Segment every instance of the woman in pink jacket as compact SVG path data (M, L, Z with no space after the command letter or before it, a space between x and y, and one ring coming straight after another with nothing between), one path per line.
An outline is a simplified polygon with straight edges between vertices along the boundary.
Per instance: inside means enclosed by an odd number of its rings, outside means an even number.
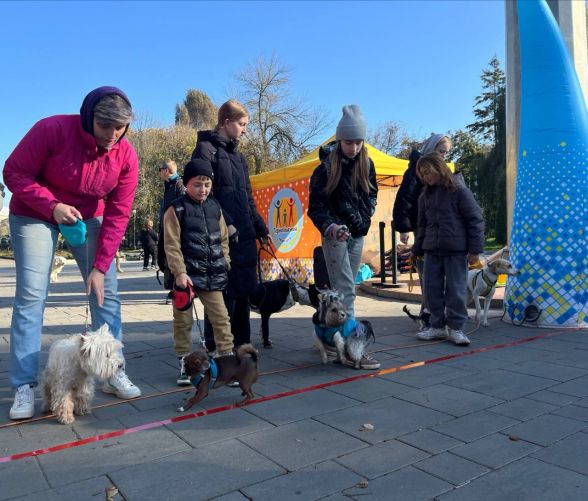
M87 234L85 241L79 245L70 247L85 282L90 304L93 331L106 323L115 337L120 340L122 334L120 301L117 286L116 269L113 260L127 226L138 181L138 161L136 153L124 137L132 118L132 109L128 97L116 87L101 87L89 93L84 100L79 115L56 115L41 120L26 134L6 161L3 172L4 181L11 192L9 223L16 268L16 290L11 327L11 355L10 382L16 391L10 419L22 419L34 416L34 388L37 384L38 363L41 346L41 331L52 261L60 229L81 220L86 224ZM103 391L126 399L140 396L141 392L128 378L123 367L113 378L104 382Z

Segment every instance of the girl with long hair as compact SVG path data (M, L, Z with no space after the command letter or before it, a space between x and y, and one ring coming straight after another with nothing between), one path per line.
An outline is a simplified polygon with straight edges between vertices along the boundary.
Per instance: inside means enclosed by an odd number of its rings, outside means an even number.
M484 246L484 223L481 210L469 189L463 184L456 181L453 174L439 153L434 152L423 156L417 161L417 174L425 187L418 201L418 223L415 243L412 252L414 257L418 258L424 255L424 292L431 315L431 327L418 333L417 337L422 340L448 339L458 345L467 345L471 342L462 331L467 315L466 301L468 264L475 264Z
M235 347L251 342L249 295L256 287L258 282L256 273L257 259L256 238L266 242L269 234L266 224L258 212L252 194L247 161L238 148L240 138L245 134L249 118L246 108L236 100L229 100L219 108L217 126L212 130L198 131L196 147L192 155L192 159L203 159L211 162L214 174L212 190L212 194L221 206L230 236L230 252L231 264L225 298L230 317ZM211 352L215 350L214 340L211 323L205 322L205 335L207 347Z
M328 272L331 287L338 290L343 296L343 303L349 316L355 317L354 305L355 299L355 278L360 264L364 241L364 237L368 232L377 201L377 188L375 168L373 162L369 157L364 141L366 136L366 123L358 105L343 106L343 115L336 129L336 141L322 147L319 152L321 163L315 170L310 181L310 192L308 214L322 237L322 247ZM360 368L369 369L377 369L381 364L365 355Z

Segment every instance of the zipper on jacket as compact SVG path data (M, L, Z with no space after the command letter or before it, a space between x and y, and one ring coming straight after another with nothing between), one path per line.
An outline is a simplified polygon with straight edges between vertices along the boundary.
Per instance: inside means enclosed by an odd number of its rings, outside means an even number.
M204 209L202 204L206 202L206 200L199 204L200 209L204 220L204 226L207 239L207 271L206 275L207 283L207 287L209 290L211 286L210 281L211 259L211 255L210 248L211 242L209 230L207 225L207 221Z

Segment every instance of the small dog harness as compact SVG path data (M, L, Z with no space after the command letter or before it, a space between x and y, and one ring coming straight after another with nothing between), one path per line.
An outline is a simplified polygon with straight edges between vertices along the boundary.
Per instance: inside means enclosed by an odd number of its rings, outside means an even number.
M209 371L211 376L209 385L209 389L212 389L217 379L218 375L218 368L216 363L213 358L209 357L209 361L210 365L209 369L203 371L193 378L189 379L193 385L196 389Z
M485 289L481 291L479 295L485 298L495 286L498 280L491 281L486 275L483 269L474 275L472 285L472 289L475 290L477 281L481 274L481 276L486 285Z
M344 324L340 326L332 327L323 327L315 323L315 332L318 338L324 343L330 346L335 346L333 339L334 336L338 331L344 339L348 338L351 334L356 329L358 322L354 317L348 316Z

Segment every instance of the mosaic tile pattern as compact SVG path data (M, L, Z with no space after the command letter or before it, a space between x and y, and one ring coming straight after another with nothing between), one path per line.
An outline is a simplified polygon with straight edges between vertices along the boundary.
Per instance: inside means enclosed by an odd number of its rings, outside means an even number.
M522 273L517 277L508 277L505 304L508 316L516 323L522 320L524 307L532 303L542 310L538 325L553 326L588 327L588 242L587 238L588 209L586 205L588 162L588 151L583 143L572 148L564 139L555 144L536 150L522 148L518 166L514 219L511 241L511 261Z

